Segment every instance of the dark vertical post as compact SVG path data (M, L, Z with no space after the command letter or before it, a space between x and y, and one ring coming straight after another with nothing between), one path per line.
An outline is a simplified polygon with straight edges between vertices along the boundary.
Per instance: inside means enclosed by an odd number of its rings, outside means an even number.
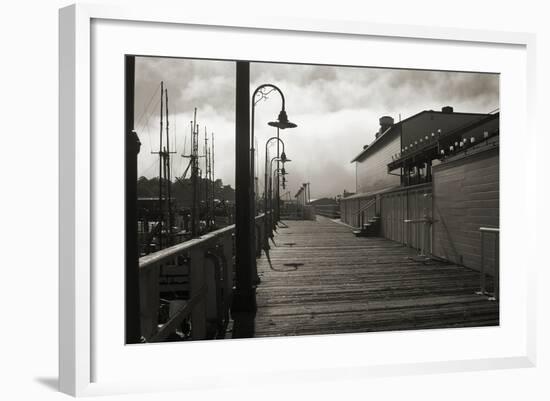
M135 74L135 56L125 56L125 63L125 257L126 261L125 266L125 339L127 344L140 342L140 324L139 285L139 248L137 226L138 219L137 206L137 156L140 150L140 141L134 130L134 96Z
M280 195L279 191L280 185L279 176L277 173L277 180L276 178L277 183L276 196L277 201L276 206L277 212L276 217L276 221L279 222L280 220ZM280 152L279 127L277 127L277 172L281 171L280 170Z
M208 142L207 129L205 125L204 149L205 165L205 219L207 232L210 228L209 217L210 212L209 207L210 207L209 200L209 165L208 146Z
M211 173L212 195L212 218L215 226L216 219L215 206L216 191L215 180L215 151L214 132L212 132L211 135Z
M192 212L192 237L195 238L198 234L197 220L198 210L198 184L197 180L198 174L198 139L197 135L198 129L196 122L196 114L197 110L195 107L194 112L194 116L192 124L191 145L191 157L192 185L193 189Z
M481 255L480 276L480 292L483 296L485 293L485 271L484 269L485 265L485 261L484 240L484 231L482 230L480 231L481 251L480 249Z
M252 192L250 173L251 162L250 157L250 87L250 69L249 62L237 61L236 66L236 134L236 190L235 194L236 202L235 233L236 263L236 286L233 299L232 312L254 312L256 308L255 289L253 283L253 266L255 259L254 224L253 210L250 203Z
M432 180L432 160L428 160L426 164L426 180L427 182L431 182Z
M164 157L162 157L163 163L163 168L162 175L164 178L165 185L167 184L168 176L167 174L169 161L168 158L168 154L165 146L163 149L163 153ZM171 245L170 238L170 234L169 227L167 227L166 230L166 236L164 242L166 247L170 247ZM168 220L165 221L163 217L163 223L166 223L166 226L168 226ZM162 232L162 228L161 226L161 230Z
M500 267L499 266L499 246L500 236L498 231L495 237L495 254L494 259L495 257L494 268L494 286L493 291L494 295L494 299L497 300L499 299L500 272L499 271Z

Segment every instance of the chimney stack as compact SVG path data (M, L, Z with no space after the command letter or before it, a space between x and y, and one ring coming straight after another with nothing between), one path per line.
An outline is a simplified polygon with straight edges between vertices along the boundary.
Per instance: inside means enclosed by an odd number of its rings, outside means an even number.
M392 117L388 116L382 116L379 120L380 125L380 129L379 130L376 134L376 138L377 138L389 128L394 124L394 120Z
M448 114L453 113L454 110L452 106L445 106L443 107L442 107L441 111Z

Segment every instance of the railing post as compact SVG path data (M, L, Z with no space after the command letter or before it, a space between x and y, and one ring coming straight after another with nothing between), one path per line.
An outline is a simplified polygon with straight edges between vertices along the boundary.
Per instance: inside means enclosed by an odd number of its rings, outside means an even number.
M485 274L485 257L484 236L485 232L481 230L480 234L481 242L481 256L480 277L480 294L484 295L486 293L485 284L486 279Z
M204 272L203 278L204 277L206 288L206 314L207 332L209 332L213 323L220 319L218 308L218 294L219 272L215 271L217 270L216 262L213 260L216 256L214 252L209 251L208 257L205 257L203 266Z
M204 248L198 247L190 251L190 279L191 289L190 293L191 299L199 297L191 315L192 329L192 339L195 340L206 339L206 319L207 315L206 300L204 294L205 288L208 294L209 290L205 278Z
M259 220L256 220L254 225L255 229L255 256L260 258L261 254L263 241L262 231L262 224L260 224Z
M500 276L499 269L499 243L500 241L499 234L496 234L495 241L495 252L494 273L494 299L497 300L499 299L499 274Z
M156 332L159 318L158 314L160 303L159 268L148 268L144 269L140 269L139 296L140 296L140 311L139 315L140 321L140 331L142 336L147 340L153 336Z
M270 212L269 214L267 210L268 209L264 210L263 227L264 234L262 244L263 242L264 250L268 251L270 247L269 244L269 238L268 231L270 231L269 222Z
M232 299L234 272L233 247L233 239L232 234L223 236L223 251L225 264L224 267L224 303L226 306L226 313L225 317L227 321L229 317L227 313L229 309L228 308Z
M476 292L476 294L489 296L489 300L494 301L498 300L499 296L499 228L492 228L480 227L480 239L481 243L480 250L481 253L480 258L481 265L480 266L480 291ZM486 289L485 258L485 234L488 233L494 235L495 240L494 251L495 252L494 259L494 265L493 278L494 282L493 287L493 294L488 293Z

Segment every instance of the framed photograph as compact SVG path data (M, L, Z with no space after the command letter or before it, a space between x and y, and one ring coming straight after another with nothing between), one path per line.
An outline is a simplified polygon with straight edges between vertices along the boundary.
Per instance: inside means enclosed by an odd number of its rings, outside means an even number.
M205 19L176 11L79 5L60 9L60 390L73 395L85 395L193 389L234 385L241 377L272 385L299 380L309 381L399 374L527 367L535 365L533 258L534 219L527 203L534 195L534 183L527 173L534 168L532 120L534 36L527 34L311 20L237 19L229 16Z

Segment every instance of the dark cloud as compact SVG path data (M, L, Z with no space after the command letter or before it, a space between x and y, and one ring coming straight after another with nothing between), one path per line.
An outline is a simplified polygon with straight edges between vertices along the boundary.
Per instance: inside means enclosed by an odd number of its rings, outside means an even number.
M391 115L397 120L427 109L439 109L447 104L462 112L489 112L499 106L499 76L495 74L324 66L260 63L252 63L251 68L251 92L262 83L274 83L284 91L290 118L300 126L296 129L282 134L287 144L289 154L295 155L289 170L290 191L296 191L302 182L310 181L315 196L333 196L345 189L354 190L355 177L353 167L349 162L365 144L370 142L378 128L378 118L383 115ZM152 112L153 127L158 130L158 92L146 114L143 110L163 79L169 90L171 111L178 114L178 126L188 123L194 107L198 107L200 124L220 133L220 150L218 171L224 182L234 185L234 150L235 66L234 62L152 58L138 58L136 62L136 121L143 113L146 117ZM256 110L256 136L260 158L258 166L263 166L265 142L275 132L265 124L276 117L281 105L277 95L273 92L268 100L259 104ZM151 165L155 160L144 156L140 167ZM154 133L145 144L152 148L156 147ZM143 129L148 127L142 122Z
M170 105L173 105L173 110L180 113L192 110L196 107L201 108L209 107L216 110L222 114L230 114L234 109L234 98L235 66L233 62L200 60L174 59L164 58L140 57L136 59L136 117L140 116L152 96L156 93L155 103L158 99L157 89L163 80L169 92Z
M295 92L301 92L300 98L316 99L317 102L303 101L299 103L304 107L316 107L318 112L329 112L345 109L376 108L381 110L398 108L400 104L430 105L435 103L443 105L451 102L460 107L461 103L475 103L481 107L491 104L498 106L499 79L497 74L488 74L390 69L346 67L289 65L275 64L262 64L253 70L257 75L253 77L256 82L281 82ZM313 109L304 109L307 113Z

